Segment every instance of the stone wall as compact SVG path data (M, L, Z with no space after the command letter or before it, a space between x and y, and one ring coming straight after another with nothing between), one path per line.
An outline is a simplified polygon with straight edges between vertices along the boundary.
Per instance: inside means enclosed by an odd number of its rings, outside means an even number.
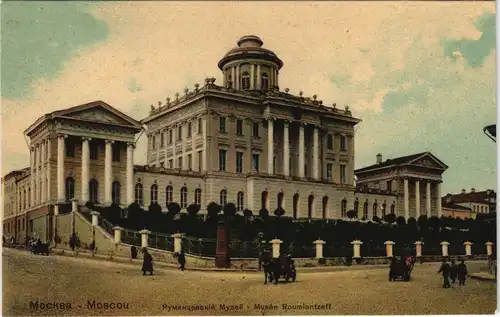
M63 214L58 216L57 219L57 233L60 239L61 239L61 243L68 243L72 233L71 222L71 213L67 214Z

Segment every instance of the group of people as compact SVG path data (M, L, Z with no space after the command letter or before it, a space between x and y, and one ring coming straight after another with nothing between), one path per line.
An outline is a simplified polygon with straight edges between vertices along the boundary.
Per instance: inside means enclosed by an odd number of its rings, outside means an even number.
M443 279L443 288L450 288L451 286L450 282L455 283L458 277L459 285L465 285L467 274L467 267L463 259L460 260L460 264L456 265L453 258L450 265L444 258L442 264L437 274L442 273Z
M153 259L151 255L148 251L146 247L142 249L143 255L143 260L142 271L145 276L147 272L151 277L153 274ZM184 272L186 262L185 255L183 251L179 252L181 253L175 253L174 255L177 259L180 266L179 269ZM136 259L136 253L135 256L131 256ZM132 249L132 253L134 253L134 249Z
M2 245L5 246L14 246L15 244L15 240L14 236L9 237L11 238L6 238L5 235L2 235Z
M406 256L399 259L396 257L392 257L389 273L389 281L395 281L401 279L405 281L409 281L410 279L414 264L414 259L410 256Z

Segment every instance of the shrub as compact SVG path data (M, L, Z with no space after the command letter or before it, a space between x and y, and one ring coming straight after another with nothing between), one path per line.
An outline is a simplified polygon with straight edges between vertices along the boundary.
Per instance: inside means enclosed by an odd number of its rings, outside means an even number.
M196 217L196 216L200 209L200 206L196 204L192 204L188 206L187 209L188 214L192 217Z
M87 201L85 204L85 205L87 208L92 210L94 207L94 203L90 201Z
M162 209L160 205L156 202L154 203L153 203L149 206L148 211L149 209L149 212L158 214L162 212Z
M169 203L167 207L168 209L168 213L173 216L174 216L180 213L181 209L181 208L179 204L175 202L171 202L173 203Z
M280 217L284 215L285 214L285 210L281 207L279 207L274 211L274 215L278 217Z
M253 214L251 210L245 209L244 211L243 209L243 214L245 217L249 217L253 216Z
M237 211L235 206L234 203L228 203L223 207L224 215L225 217L229 219L233 218Z
M216 218L217 216L221 211L221 206L214 202L211 202L207 207L207 211L209 219L210 218Z
M259 212L259 217L264 219L268 217L269 216L269 212L266 208L262 208Z

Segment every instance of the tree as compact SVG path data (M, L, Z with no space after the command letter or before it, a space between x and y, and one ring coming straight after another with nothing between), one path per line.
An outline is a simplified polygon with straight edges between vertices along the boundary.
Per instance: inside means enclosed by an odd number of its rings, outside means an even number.
M265 208L262 208L259 212L259 217L263 219L267 219L269 215L269 211Z
M155 202L151 204L150 203L149 209L148 207L149 212L153 213L158 214L162 212L162 209L160 205L156 202Z
M212 218L217 218L217 216L221 211L222 209L220 205L214 202L211 202L207 207L207 209L208 217L214 219Z
M169 203L167 207L168 209L168 213L174 217L178 214L180 213L181 209L180 205L178 203L172 202L170 203Z
M90 201L88 201L85 203L85 207L86 207L91 210L93 210L94 206L94 203Z
M406 221L404 217L402 216L400 216L396 218L396 222L398 227L403 227L406 223Z
M396 220L395 214L389 213L384 216L384 221L385 221L390 224L392 225Z
M187 207L187 211L189 215L190 216L194 218L196 216L200 209L200 206L197 204L192 204Z
M380 218L377 216L373 216L372 220L374 221L372 222L378 222L376 223L380 222Z
M347 210L347 214L346 212L348 218L352 221L353 218L356 218L357 214L356 216L356 211L354 210L349 210L348 212Z
M223 209L224 213L224 217L228 219L232 219L235 215L237 211L236 206L233 204L235 203L228 203L224 205Z
M248 218L252 217L253 215L252 211L247 209L243 210L243 215Z

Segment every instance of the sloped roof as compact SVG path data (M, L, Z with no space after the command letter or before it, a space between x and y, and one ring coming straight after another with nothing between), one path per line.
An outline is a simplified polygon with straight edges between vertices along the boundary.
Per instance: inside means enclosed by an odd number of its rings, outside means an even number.
M473 210L470 208L466 207L452 203L442 203L442 208L445 208L459 210L467 211L471 212Z
M495 198L496 200L496 193L495 191L490 189L490 190L481 191L477 192L473 192L447 195L443 198L445 199L449 197L452 202L457 203L471 202L484 203L490 203L488 199Z
M381 169L391 167L396 167L410 164L415 161L424 156L428 156L434 161L443 167L443 169L447 169L449 167L441 161L430 152L420 152L422 153L410 154L412 155L403 156L392 159L388 159L384 161L379 164L375 164L362 168L355 170L355 174L370 171L376 169Z

